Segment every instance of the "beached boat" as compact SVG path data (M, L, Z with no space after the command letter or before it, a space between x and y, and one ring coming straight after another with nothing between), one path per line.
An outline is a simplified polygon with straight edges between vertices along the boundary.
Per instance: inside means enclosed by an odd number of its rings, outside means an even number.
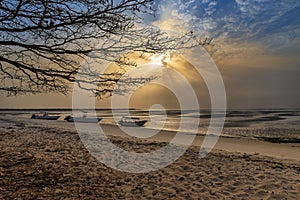
M148 121L146 120L141 120L140 118L136 117L122 117L120 121L118 123L119 125L124 126L130 126L135 127L142 126Z
M95 117L87 117L87 115L85 114L81 117L74 117L70 115L65 117L64 120L66 120L68 122L73 122L88 123L97 123L101 121L102 119L103 118Z
M51 120L56 120L61 116L57 115L50 115L46 112L39 114L33 114L31 117L31 119L36 119Z

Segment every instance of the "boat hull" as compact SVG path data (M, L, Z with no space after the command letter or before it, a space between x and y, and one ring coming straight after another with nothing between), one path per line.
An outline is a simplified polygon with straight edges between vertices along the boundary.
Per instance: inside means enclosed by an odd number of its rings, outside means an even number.
M56 120L61 117L59 116L44 116L32 115L31 119L35 119L50 120Z
M129 122L119 121L119 125L124 126L135 127L139 127L144 126L147 121L148 120L140 120L142 121Z
M68 116L64 119L68 122L72 122L85 123L97 123L101 121L103 119L101 118L93 118L87 117L89 118L85 117L74 117Z

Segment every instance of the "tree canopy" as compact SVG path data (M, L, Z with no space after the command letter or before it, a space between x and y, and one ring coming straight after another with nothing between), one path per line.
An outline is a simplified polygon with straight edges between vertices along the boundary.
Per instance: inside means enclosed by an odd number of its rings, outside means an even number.
M157 53L186 47L192 37L192 32L175 36L171 36L157 28L143 24L140 14L153 14L154 10L150 7L152 0L72 0L68 1L62 0L1 0L0 5L0 72L1 79L0 90L7 91L9 95L29 93L54 92L67 93L70 88L70 83L75 82L80 85L87 81L98 86L91 90L97 95L104 95L113 91L113 85L122 77L122 72L104 73L100 74L92 68L87 67L83 70L78 71L82 63L89 56L94 56L99 61L103 60L115 62L121 66L135 63L125 57L126 53L131 51ZM196 41L197 45L204 45L208 41ZM130 84L140 80L129 79ZM77 78L80 73L83 78Z

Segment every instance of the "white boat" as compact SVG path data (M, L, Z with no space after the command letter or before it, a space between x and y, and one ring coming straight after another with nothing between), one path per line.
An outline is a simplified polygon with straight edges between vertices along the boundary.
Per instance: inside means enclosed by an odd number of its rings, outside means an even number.
M128 126L135 127L142 126L148 121L146 120L141 120L140 118L136 117L129 117L125 116L127 117L122 117L120 121L118 123L119 125L124 126Z
M97 123L101 121L102 119L103 118L95 117L87 117L87 115L85 114L81 117L74 117L70 115L65 117L64 120L66 120L68 122L73 122L88 123Z
M57 115L50 115L46 112L39 114L33 114L31 117L31 119L36 119L51 120L56 120L61 116Z

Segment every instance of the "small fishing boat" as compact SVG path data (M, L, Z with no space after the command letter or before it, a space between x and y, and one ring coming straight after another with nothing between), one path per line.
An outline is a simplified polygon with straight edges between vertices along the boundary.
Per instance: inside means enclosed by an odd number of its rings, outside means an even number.
M97 123L101 121L102 119L103 118L93 117L87 117L87 116L85 113L83 116L79 117L74 117L70 115L65 117L64 120L66 120L68 122L73 122L88 123Z
M122 117L120 121L117 123L122 126L126 126L137 127L142 126L148 121L146 120L141 120L140 118L136 117L129 117L125 116L127 117Z
M31 117L31 119L36 119L51 120L56 120L61 116L57 115L50 115L46 112L39 114L33 114Z

